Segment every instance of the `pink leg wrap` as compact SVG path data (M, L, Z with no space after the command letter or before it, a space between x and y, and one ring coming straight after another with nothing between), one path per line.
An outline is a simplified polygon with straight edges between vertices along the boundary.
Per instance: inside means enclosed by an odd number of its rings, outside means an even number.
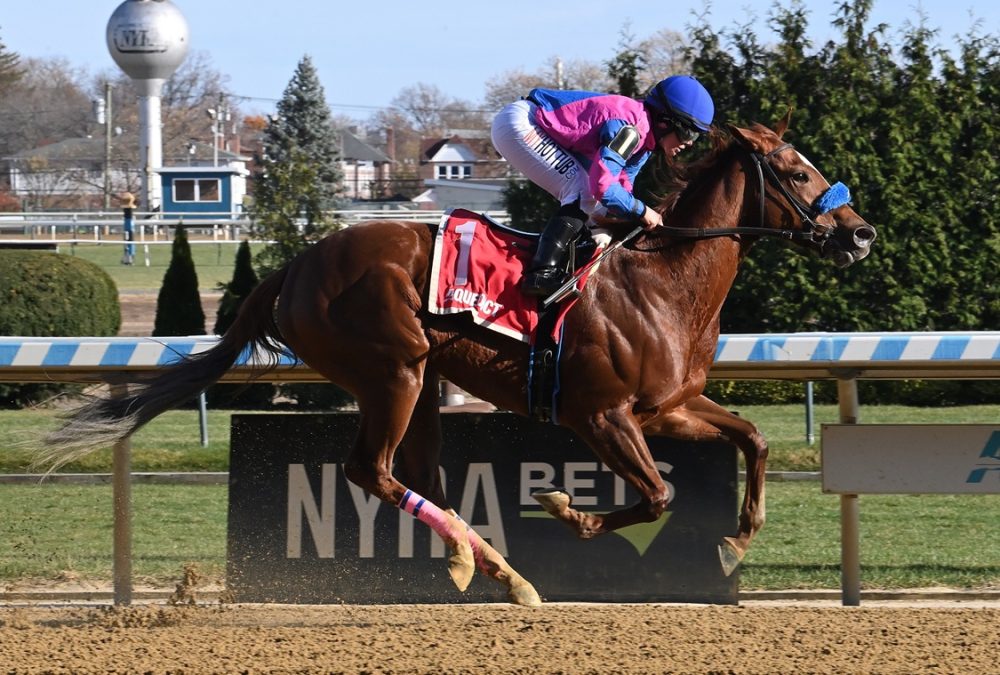
M398 507L429 526L446 540L449 533L447 521L448 515L436 505L410 490L407 490Z
M451 533L448 523L448 514L431 502L411 490L407 490L399 504L399 508L415 517L430 527L447 542ZM455 518L464 525L467 531L467 539L473 551L474 556L478 563L482 560L482 554L476 538L470 534L471 528L456 514Z
M466 527L467 535L467 539L473 552L477 565L481 571L486 571L484 554L479 545L479 536L456 512L455 518Z

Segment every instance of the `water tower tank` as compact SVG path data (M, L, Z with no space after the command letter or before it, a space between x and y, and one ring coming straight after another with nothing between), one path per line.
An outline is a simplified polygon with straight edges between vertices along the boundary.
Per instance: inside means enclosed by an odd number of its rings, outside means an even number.
M189 33L187 23L179 9L168 0L126 0L113 13L108 22L106 33L107 45L112 57L122 70L134 80L164 80L169 78L180 65L186 56L189 44Z

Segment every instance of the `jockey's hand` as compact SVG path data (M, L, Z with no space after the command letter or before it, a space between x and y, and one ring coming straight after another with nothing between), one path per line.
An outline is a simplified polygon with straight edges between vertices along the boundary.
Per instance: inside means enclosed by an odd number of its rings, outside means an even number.
M660 213L651 208L647 207L641 218L641 223L644 229L648 231L663 226L663 220Z

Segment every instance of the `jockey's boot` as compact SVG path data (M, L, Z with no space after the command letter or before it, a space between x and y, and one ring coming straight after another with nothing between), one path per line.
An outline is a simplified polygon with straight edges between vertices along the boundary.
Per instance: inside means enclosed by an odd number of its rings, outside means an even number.
M541 235L530 267L522 282L521 289L527 295L545 297L556 291L565 280L565 262L567 251L584 227L584 223L581 219L563 215L556 215L546 225Z

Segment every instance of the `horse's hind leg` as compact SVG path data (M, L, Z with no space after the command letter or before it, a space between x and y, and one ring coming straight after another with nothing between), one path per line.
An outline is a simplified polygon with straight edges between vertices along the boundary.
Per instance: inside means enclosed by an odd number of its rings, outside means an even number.
M439 464L441 441L441 431L437 374L427 369L424 374L423 386L408 427L396 453L396 472L405 484L456 519L462 521L456 512L448 507L440 477ZM509 597L513 603L529 606L537 606L541 604L540 598L532 585L517 573L498 552L473 529L467 526L467 535L478 567L483 574L500 582L507 587Z
M675 438L698 441L711 440L727 440L737 445L744 456L746 468L746 487L739 518L739 529L736 537L725 537L719 551L724 572L728 575L732 573L744 557L756 533L763 527L765 520L765 472L768 447L765 438L752 423L730 412L704 396L699 396L647 428L649 433L658 433Z

